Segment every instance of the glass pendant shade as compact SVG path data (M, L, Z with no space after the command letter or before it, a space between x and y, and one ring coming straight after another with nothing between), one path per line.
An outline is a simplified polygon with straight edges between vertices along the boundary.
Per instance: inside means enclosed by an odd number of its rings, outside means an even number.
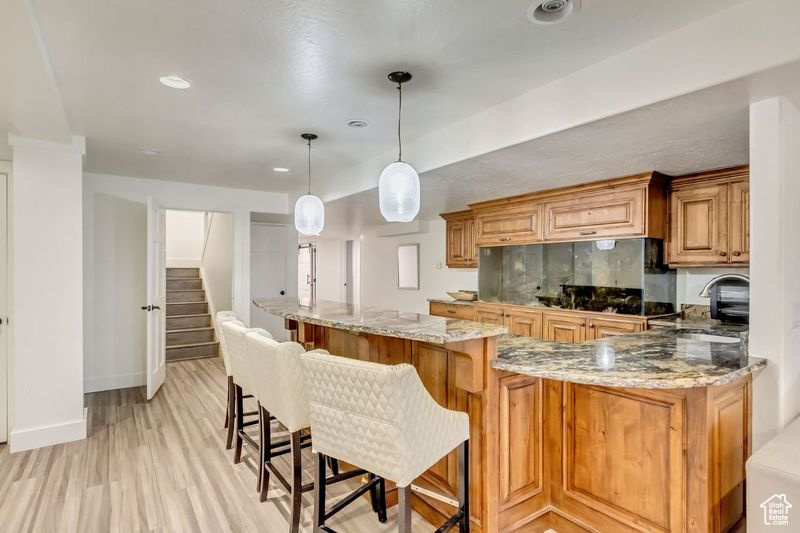
M295 224L297 231L306 236L318 236L322 232L324 225L324 216L325 210L324 205L320 198L314 195L307 194L300 197L296 202L294 211L295 217Z
M394 222L408 222L413 220L418 214L420 207L420 182L418 174L412 166L402 161L395 161L384 168L379 179L379 202L380 212L387 221Z

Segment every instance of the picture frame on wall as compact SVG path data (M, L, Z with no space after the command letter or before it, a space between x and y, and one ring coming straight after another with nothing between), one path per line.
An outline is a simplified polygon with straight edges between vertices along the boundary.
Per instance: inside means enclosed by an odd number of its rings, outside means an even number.
M405 290L419 290L419 243L403 244L399 245L397 250L398 272L398 288Z

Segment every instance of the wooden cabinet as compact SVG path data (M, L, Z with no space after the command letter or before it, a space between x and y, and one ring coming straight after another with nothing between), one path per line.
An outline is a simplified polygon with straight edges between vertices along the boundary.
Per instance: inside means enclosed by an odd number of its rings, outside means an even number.
M477 321L483 323L497 325L505 325L505 311L503 305L496 305L486 304L479 302L476 307L476 311Z
M522 205L510 206L503 206L476 213L476 228L477 242L479 246L492 246L514 244L524 244L537 242L541 240L541 205L534 203L527 203Z
M453 304L441 302L430 302L429 307L429 315L440 316L450 318L454 318L463 320L476 321L476 310L475 305Z
M587 340L587 319L583 316L577 316L571 313L555 312L548 311L543 313L543 339L569 343L577 343Z
M644 328L645 319L637 317L620 319L612 318L599 318L592 316L587 319L587 340L595 340L609 337L641 332Z
M710 266L728 264L747 264L749 260L749 167L738 167L733 169L709 172L677 178L673 181L670 197L670 238L668 248L669 264L677 266Z
M750 247L749 234L749 226L750 222L749 215L750 210L749 195L749 181L736 181L728 185L729 203L728 231L731 263L749 263L749 251Z
M538 338L542 338L542 312L533 310L529 311L516 308L510 308L505 311L505 324L511 334Z
M642 235L645 233L645 211L647 187L637 187L632 189L627 189L573 196L559 200L545 203L544 207L547 223L544 234L545 240L573 241L588 238L618 237Z
M475 239L475 216L471 210L440 214L446 220L446 265L450 268L477 268L478 262L477 249Z
M478 203L469 205L476 216L476 237L478 246L491 246L548 242L578 241L605 238L650 237L664 239L667 234L667 177L653 172L585 184Z

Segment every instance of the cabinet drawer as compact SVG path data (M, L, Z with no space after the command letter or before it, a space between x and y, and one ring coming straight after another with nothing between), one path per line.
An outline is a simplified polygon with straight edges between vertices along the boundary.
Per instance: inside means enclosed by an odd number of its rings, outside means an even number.
M645 217L646 188L636 188L635 189L619 190L588 195L545 203L546 222L544 234L545 240L578 240L600 238L644 235L646 230Z
M541 205L526 205L505 209L500 209L479 213L476 218L477 230L477 241L479 245L494 245L515 244L535 242L541 240Z
M476 311L474 306L470 306L455 304L449 304L438 302L430 302L430 314L432 315L471 321L476 321Z

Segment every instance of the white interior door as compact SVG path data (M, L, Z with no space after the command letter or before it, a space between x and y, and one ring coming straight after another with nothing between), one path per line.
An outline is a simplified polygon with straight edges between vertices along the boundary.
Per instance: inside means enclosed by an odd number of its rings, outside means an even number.
M253 223L251 227L251 298L277 298L285 295L287 287L287 262L286 227L281 226ZM263 312L251 303L251 327L257 327L264 328L277 338L284 340L288 339L282 318Z
M312 244L301 244L298 249L298 302L304 306L311 306L316 299L315 258L315 246Z
M152 198L148 198L147 251L147 304L145 308L148 314L147 325L147 398L151 400L165 380L166 374L165 356L166 304L166 211L159 203Z
M7 354L7 284L7 177L6 173L0 173L0 442L7 442L8 424L8 377Z

